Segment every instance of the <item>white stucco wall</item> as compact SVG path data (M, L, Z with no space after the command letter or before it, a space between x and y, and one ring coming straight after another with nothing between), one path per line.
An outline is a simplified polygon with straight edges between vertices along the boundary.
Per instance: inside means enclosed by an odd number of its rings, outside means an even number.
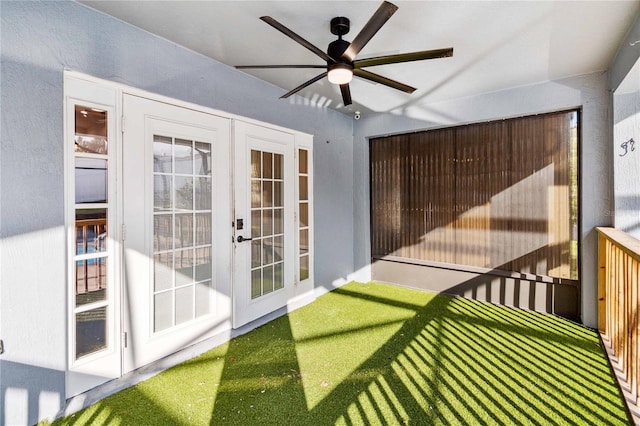
M595 227L611 225L611 188L612 184L610 140L610 98L607 88L607 73L598 73L543 83L439 103L418 102L402 111L366 116L357 122L354 133L354 254L355 270L360 272L358 278L364 281L370 279L369 210L368 137L397 133L541 113L578 107L582 107L581 171L580 175L581 199L580 236L581 240L580 263L581 293L581 314L584 324L594 327L597 323L597 239Z
M614 208L612 212L614 219L614 226L640 239L640 89L635 91L614 93L614 118L613 153L614 175ZM640 67L636 67L628 77L636 80L635 87L640 88Z

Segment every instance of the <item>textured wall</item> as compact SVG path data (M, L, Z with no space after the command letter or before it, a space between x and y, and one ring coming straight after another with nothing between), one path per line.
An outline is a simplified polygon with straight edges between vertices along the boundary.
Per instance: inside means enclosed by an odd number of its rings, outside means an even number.
M525 115L577 107L582 106L581 185L582 196L581 225L581 301L582 321L589 326L595 326L597 319L597 270L596 266L597 240L594 227L611 224L611 168L609 95L606 89L606 74L599 73L511 89L467 98L432 104L418 98L413 105L401 111L367 116L358 121L354 133L354 219L354 251L355 270L360 271L359 279L366 280L370 277L369 219L368 137L375 136Z
M66 367L66 299L63 167L63 69L70 69L175 98L314 134L316 254L316 285L329 288L352 271L353 242L345 236L352 235L352 119L334 111L303 102L295 96L288 100L279 100L282 90L200 55L73 2L0 2L1 26L1 60L0 235L2 239L0 250L0 333L6 352L0 356L0 423L34 423L41 417L55 414L64 400L64 374L60 374Z
M628 93L615 93L614 98L614 135L613 142L614 190L615 198L613 214L615 227L628 233L640 239L640 180L638 176L640 169L640 90ZM629 75L628 78L634 78L640 81L640 75ZM640 88L640 82L636 86Z

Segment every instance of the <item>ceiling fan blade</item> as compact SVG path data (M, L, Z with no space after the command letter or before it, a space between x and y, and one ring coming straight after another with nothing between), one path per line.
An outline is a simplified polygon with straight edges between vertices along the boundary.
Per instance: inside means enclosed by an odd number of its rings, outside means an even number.
M281 99L286 98L287 98L292 95L305 88L315 82L323 78L328 74L327 72L323 72L323 73L317 76L312 79L307 81L299 86L293 89L280 97Z
M234 67L237 69L280 69L284 68L299 69L325 69L328 67L325 65L240 65Z
M277 21L271 17L266 16L259 18L270 25L312 52L323 59L332 63L337 62L326 53L303 38Z
M343 102L344 106L350 105L352 102L349 84L347 83L348 84L344 84L340 85L341 95L342 93Z
M372 73L368 71L360 69L354 69L353 71L354 75L377 83L382 84L395 89L408 93L412 93L417 89L407 85L388 78L377 74Z
M354 68L361 68L365 67L390 64L432 59L450 57L453 55L453 48L447 48L445 49L439 49L413 52L409 53L383 56L364 59L353 61Z
M349 61L353 61L357 55L368 42L395 12L399 8L391 3L384 1L358 34L353 40L349 46L342 55L343 58Z

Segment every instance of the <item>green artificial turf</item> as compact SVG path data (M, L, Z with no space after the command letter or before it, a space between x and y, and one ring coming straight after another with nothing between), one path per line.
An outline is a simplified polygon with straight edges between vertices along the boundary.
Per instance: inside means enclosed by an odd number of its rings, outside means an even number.
M382 424L386 425L567 424L601 425L608 424L630 424L623 401L595 332L560 318L376 283L365 284L351 283L319 298L315 302L137 385L113 395L53 424L202 425L339 425Z

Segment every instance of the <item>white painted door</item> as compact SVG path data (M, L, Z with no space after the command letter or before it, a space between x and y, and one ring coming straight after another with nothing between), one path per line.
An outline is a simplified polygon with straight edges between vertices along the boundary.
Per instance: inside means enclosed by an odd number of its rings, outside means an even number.
M123 98L124 127L123 146L123 200L124 248L123 270L124 290L123 316L126 341L123 360L125 373L146 364L229 328L230 312L232 237L230 162L230 120L206 113L126 94Z
M294 211L295 203L294 134L237 121L234 124L234 168L235 220L233 286L233 325L238 327L286 305L294 294L295 234Z

